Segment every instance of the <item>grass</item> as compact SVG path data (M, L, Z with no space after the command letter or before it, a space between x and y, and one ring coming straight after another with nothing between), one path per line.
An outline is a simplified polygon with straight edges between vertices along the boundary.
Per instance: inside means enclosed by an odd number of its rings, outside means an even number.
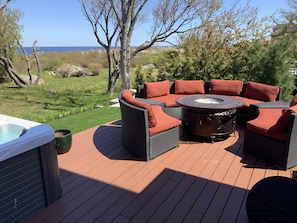
M114 120L120 119L120 108L109 108L109 100L117 97L117 93L120 89L121 83L119 79L114 95L111 96L106 93L107 85L107 62L105 52L101 50L91 51L60 52L50 53L40 53L39 56L41 67L43 69L41 77L45 83L37 86L31 86L27 88L19 88L13 83L6 83L0 84L0 110L2 114L48 124L55 129L65 128L69 129L74 133ZM62 63L67 63L77 65L99 74L98 76L91 76L76 78L64 78L52 75L49 71L56 70ZM151 63L156 64L163 49L151 49L141 53L131 61L133 67ZM19 73L27 74L26 67L26 62L22 56L18 56L14 64ZM32 55L29 56L31 63L32 72L36 74L36 67L33 61Z
M106 123L110 121L117 120L121 118L120 109L117 107L102 107L104 108L95 109L77 114L68 116L60 119L48 122L47 124L51 126L54 130L61 129L70 129L72 132L74 134L81 131Z
M1 113L7 115L48 124L55 129L60 128L68 128L75 133L100 124L120 118L120 113L118 108L109 108L109 100L117 97L117 93L111 96L106 93L107 85L107 74L102 73L98 76L91 76L76 78L63 78L59 76L52 76L47 72L43 72L42 78L46 83L38 86L31 86L28 88L19 88L13 83L9 83L1 84L0 91L0 98L1 102L0 107Z

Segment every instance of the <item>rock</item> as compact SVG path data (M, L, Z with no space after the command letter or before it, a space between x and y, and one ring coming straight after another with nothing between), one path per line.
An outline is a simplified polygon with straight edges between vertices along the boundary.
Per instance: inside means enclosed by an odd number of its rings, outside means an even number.
M20 75L21 78L28 83L29 83L29 75ZM32 84L35 84L35 82L37 78L37 76L36 75L32 75ZM45 83L43 79L39 79L38 85L43 84Z
M56 92L56 90L54 89L50 89L45 92L47 92L53 94L57 93Z
M47 73L50 75L55 76L58 74L54 71L48 71Z
M65 64L67 63L63 64L59 67L58 66L57 73L59 74L63 77L77 77L86 76L87 74L82 67L77 66L70 64Z
M143 65L141 69L143 70L150 69L155 69L156 68L154 64L145 64L147 65Z

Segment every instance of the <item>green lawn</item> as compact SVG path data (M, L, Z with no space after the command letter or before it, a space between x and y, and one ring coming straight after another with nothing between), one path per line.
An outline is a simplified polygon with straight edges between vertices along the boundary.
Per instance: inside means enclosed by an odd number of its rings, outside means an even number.
M68 116L63 118L48 122L45 124L49 124L54 130L61 129L67 129L71 130L73 134L105 123L111 121L121 119L120 108L116 107L104 107L102 108L95 109L88 111Z
M92 76L76 78L63 78L59 76L50 75L43 71L42 78L46 83L38 86L31 86L27 88L19 88L13 83L8 83L0 84L0 97L1 101L0 108L2 114L39 122L51 125L54 129L63 128L67 128L71 130L75 133L94 126L110 121L115 120L120 118L120 108L109 108L109 100L117 97L117 92L112 96L106 93L107 85L107 76L105 72L97 76ZM119 92L119 88L115 91Z

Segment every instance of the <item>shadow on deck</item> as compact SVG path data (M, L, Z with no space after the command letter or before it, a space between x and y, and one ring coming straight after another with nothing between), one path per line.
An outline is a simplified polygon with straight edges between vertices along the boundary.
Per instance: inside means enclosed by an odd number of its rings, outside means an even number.
M242 148L244 133L244 129L239 127L235 134L225 140L213 143L186 141L181 141L180 146L148 162L142 161L125 149L121 142L121 129L120 120L73 135L73 145L70 152L58 156L63 192L62 197L51 205L30 218L27 222L176 222L248 222L245 207L246 197L251 187L257 182L265 177L277 175L290 177L291 170L285 171L279 170L264 161L243 152Z

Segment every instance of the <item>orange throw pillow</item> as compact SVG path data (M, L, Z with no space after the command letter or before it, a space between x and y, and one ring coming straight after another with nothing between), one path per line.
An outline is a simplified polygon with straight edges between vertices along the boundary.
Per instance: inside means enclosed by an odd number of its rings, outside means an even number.
M204 85L204 81L202 80L176 80L175 83L175 94L204 94L205 92Z
M284 110L282 115L278 120L275 126L276 130L279 131L286 131L288 128L290 122L291 114L293 113L297 113L297 105L295 105L289 108Z
M137 100L133 97L131 91L127 89L124 89L122 92L122 98L128 103L137 107L143 108L147 110L148 114L149 123L149 127L155 127L157 124L157 122L151 105Z
M278 95L280 90L279 87L265 84L253 82L248 82L244 95L245 97L258 100L265 101L265 102L270 101L275 101L277 96Z
M239 80L226 80L214 79L210 81L210 93L212 94L229 95L233 96L240 95L241 92L243 87L243 81Z
M166 80L164 81L154 82L144 83L144 94L145 98L150 98L162 96L167 95L170 93L170 81Z

